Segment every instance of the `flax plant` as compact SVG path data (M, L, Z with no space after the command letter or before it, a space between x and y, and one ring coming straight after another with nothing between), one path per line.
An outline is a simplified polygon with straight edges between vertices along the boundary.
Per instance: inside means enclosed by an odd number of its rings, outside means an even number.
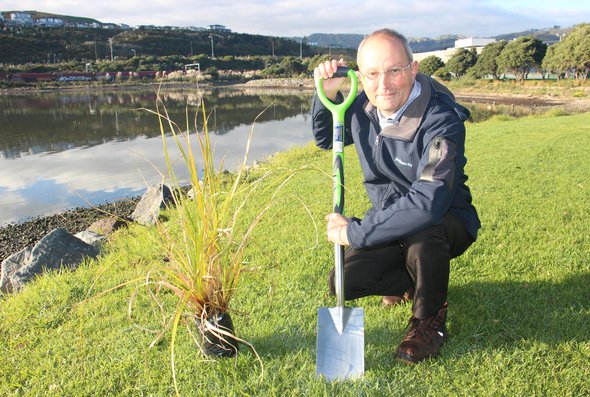
M203 320L217 313L224 313L228 311L231 297L235 291L243 265L243 256L249 235L257 223L261 214L256 218L242 239L236 239L236 223L247 196L255 191L256 184L246 187L242 183L243 167L240 168L230 187L225 179L221 168L217 171L214 165L210 139L206 121L203 132L196 135L203 165L200 179L197 161L192 149L190 134L181 132L165 113L164 117L159 117L168 173L173 187L174 210L177 216L177 225L158 223L158 231L167 249L169 265L161 268L162 280L160 284L176 293L189 310ZM189 182L193 198L186 197L182 191L175 173L167 144L165 122L177 146L190 175ZM174 233L175 226L179 226L180 238ZM201 110L205 115L204 101ZM162 115L161 110L158 105L157 112Z
M179 326L183 319L191 335L202 349L207 342L207 335L212 335L224 344L237 346L238 341L250 347L260 362L260 358L251 344L234 336L232 331L217 322L218 316L229 312L231 299L237 288L244 265L244 254L253 231L275 200L278 192L294 174L275 176L267 172L253 178L247 167L247 159L256 120L263 112L255 119L249 134L242 163L236 172L228 176L223 170L223 164L215 168L204 102L202 100L194 121L195 135L199 149L197 153L192 150L188 111L186 118L187 130L182 130L169 116L158 94L155 113L158 117L165 155L168 176L173 187L173 222L158 222L156 226L158 241L167 256L166 260L148 274L144 285L148 287L150 296L159 301L161 289L172 291L179 298L172 314L164 317L164 327L151 345L156 344L168 331L172 330L171 360L175 388L178 394L174 364L174 348ZM192 192L191 198L185 194L186 186L179 181L173 167L175 163L167 144L167 136L171 136L180 154L181 162L189 171L189 185ZM203 129L200 133L197 128L200 113L203 118ZM199 170L197 164L198 156L203 168ZM256 210L252 211L251 206L255 206Z

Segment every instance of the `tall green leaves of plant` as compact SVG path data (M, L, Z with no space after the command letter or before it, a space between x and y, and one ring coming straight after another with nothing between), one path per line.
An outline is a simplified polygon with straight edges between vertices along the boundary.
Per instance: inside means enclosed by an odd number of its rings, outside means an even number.
M211 319L230 310L230 301L237 287L244 264L243 257L253 231L273 202L277 193L291 176L270 177L269 171L255 178L247 172L247 160L256 118L249 135L242 164L234 175L229 176L223 172L223 163L216 169L214 163L204 101L196 115L194 124L196 129L199 113L203 118L203 131L194 133L200 150L195 154L192 149L188 110L186 116L186 129L182 130L169 116L163 103L158 95L155 113L158 117L169 178L173 187L174 213L173 222L158 222L157 227L158 240L169 259L148 275L148 285L171 290L179 299L162 332L153 344L171 328L172 332L171 354L174 383L177 392L176 376L174 368L174 345L181 320L185 319L190 332L191 323L204 332L198 325L222 338L231 336ZM172 137L183 164L189 171L189 185L192 191L192 197L187 197L174 169L175 162L167 143L167 136ZM202 173L197 166L197 156L203 164ZM252 345L243 340L235 338L250 347L257 354ZM247 204L256 206L255 210L245 209ZM154 298L160 294L151 294Z
M159 234L169 249L170 265L161 267L163 279L160 283L169 288L186 301L187 308L204 319L218 311L223 312L228 310L231 297L236 288L242 267L242 259L249 235L268 206L265 206L251 224L245 234L239 236L235 228L240 212L248 197L252 195L258 186L259 182L244 184L243 177L248 148L242 165L231 183L224 177L222 164L219 170L215 169L203 100L201 110L205 119L203 132L196 134L203 165L202 178L200 179L195 155L191 146L190 133L180 131L178 127L159 106L163 104L159 101L157 112L160 116L160 123L168 173L174 188L173 192L175 213L178 217L178 230L174 231L174 225L158 223ZM181 184L176 176L166 141L165 122L172 137L190 174L189 183L194 197L189 198L180 191ZM250 145L251 135L247 145Z

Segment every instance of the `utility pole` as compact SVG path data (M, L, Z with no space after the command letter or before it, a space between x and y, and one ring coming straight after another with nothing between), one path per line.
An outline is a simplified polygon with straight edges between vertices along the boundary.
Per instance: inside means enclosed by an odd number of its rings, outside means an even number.
M303 53L302 48L303 42L306 38L305 36L301 39L300 44L300 54L299 56L301 60L303 57Z
M214 46L213 35L209 35L209 37L211 41L211 58L214 59Z
M110 46L111 61L112 63L114 59L113 54L113 38L108 38L108 39Z

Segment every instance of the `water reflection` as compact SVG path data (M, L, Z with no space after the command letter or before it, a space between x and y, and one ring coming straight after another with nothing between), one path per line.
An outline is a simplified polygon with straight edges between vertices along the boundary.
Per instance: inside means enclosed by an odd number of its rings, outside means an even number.
M160 182L165 165L157 116L140 108L155 109L156 91L139 91L57 92L0 97L0 200L0 225L30 217L58 212L71 207L101 203L142 193L147 184ZM254 139L249 158L253 160L264 158L273 153L308 143L311 139L309 116L311 93L269 94L224 89L205 92L202 97L192 90L164 91L160 93L171 119L184 126L188 109L189 125L202 131L203 116L195 117L197 107L204 97L217 164L223 160L226 168L235 168L242 160L247 138L254 120L258 117L254 130ZM179 166L180 178L187 177L182 174L183 168ZM169 148L175 144L167 137Z
M2 127L0 134L0 156L4 158L15 158L43 152L57 152L83 146L90 147L115 140L120 141L133 139L139 136L150 137L159 136L157 117L141 108L155 110L157 93L153 90L143 91L96 91L80 92L65 93L61 91L13 96L0 96L0 120ZM259 117L260 122L273 120L278 121L300 114L308 114L310 94L289 95L267 94L258 94L251 92L226 89L205 91L202 96L193 90L161 91L160 95L171 118L185 126L187 110L194 125L193 117L203 98L210 118L209 129L213 134L224 134L242 124L251 124L257 115L269 105L270 109ZM203 122L202 117L198 122L198 129L202 130Z

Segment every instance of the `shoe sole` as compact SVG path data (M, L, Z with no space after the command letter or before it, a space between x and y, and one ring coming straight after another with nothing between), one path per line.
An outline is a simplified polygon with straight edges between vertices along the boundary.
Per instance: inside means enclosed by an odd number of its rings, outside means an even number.
M412 365L416 364L421 360L416 360L411 357L411 356L403 354L398 354L397 353L396 358L404 364L408 365Z
M397 359L403 363L407 365L414 365L428 359L438 357L438 353L434 355L426 357L419 359L415 359L414 357L404 354L399 354L399 352L396 356Z
M431 358L435 358L439 356L440 352L438 352L433 355L418 359L414 357L407 354L396 352L396 358L405 364L410 365L418 364L420 362ZM446 336L441 345L440 344L439 350L441 349L446 341Z

